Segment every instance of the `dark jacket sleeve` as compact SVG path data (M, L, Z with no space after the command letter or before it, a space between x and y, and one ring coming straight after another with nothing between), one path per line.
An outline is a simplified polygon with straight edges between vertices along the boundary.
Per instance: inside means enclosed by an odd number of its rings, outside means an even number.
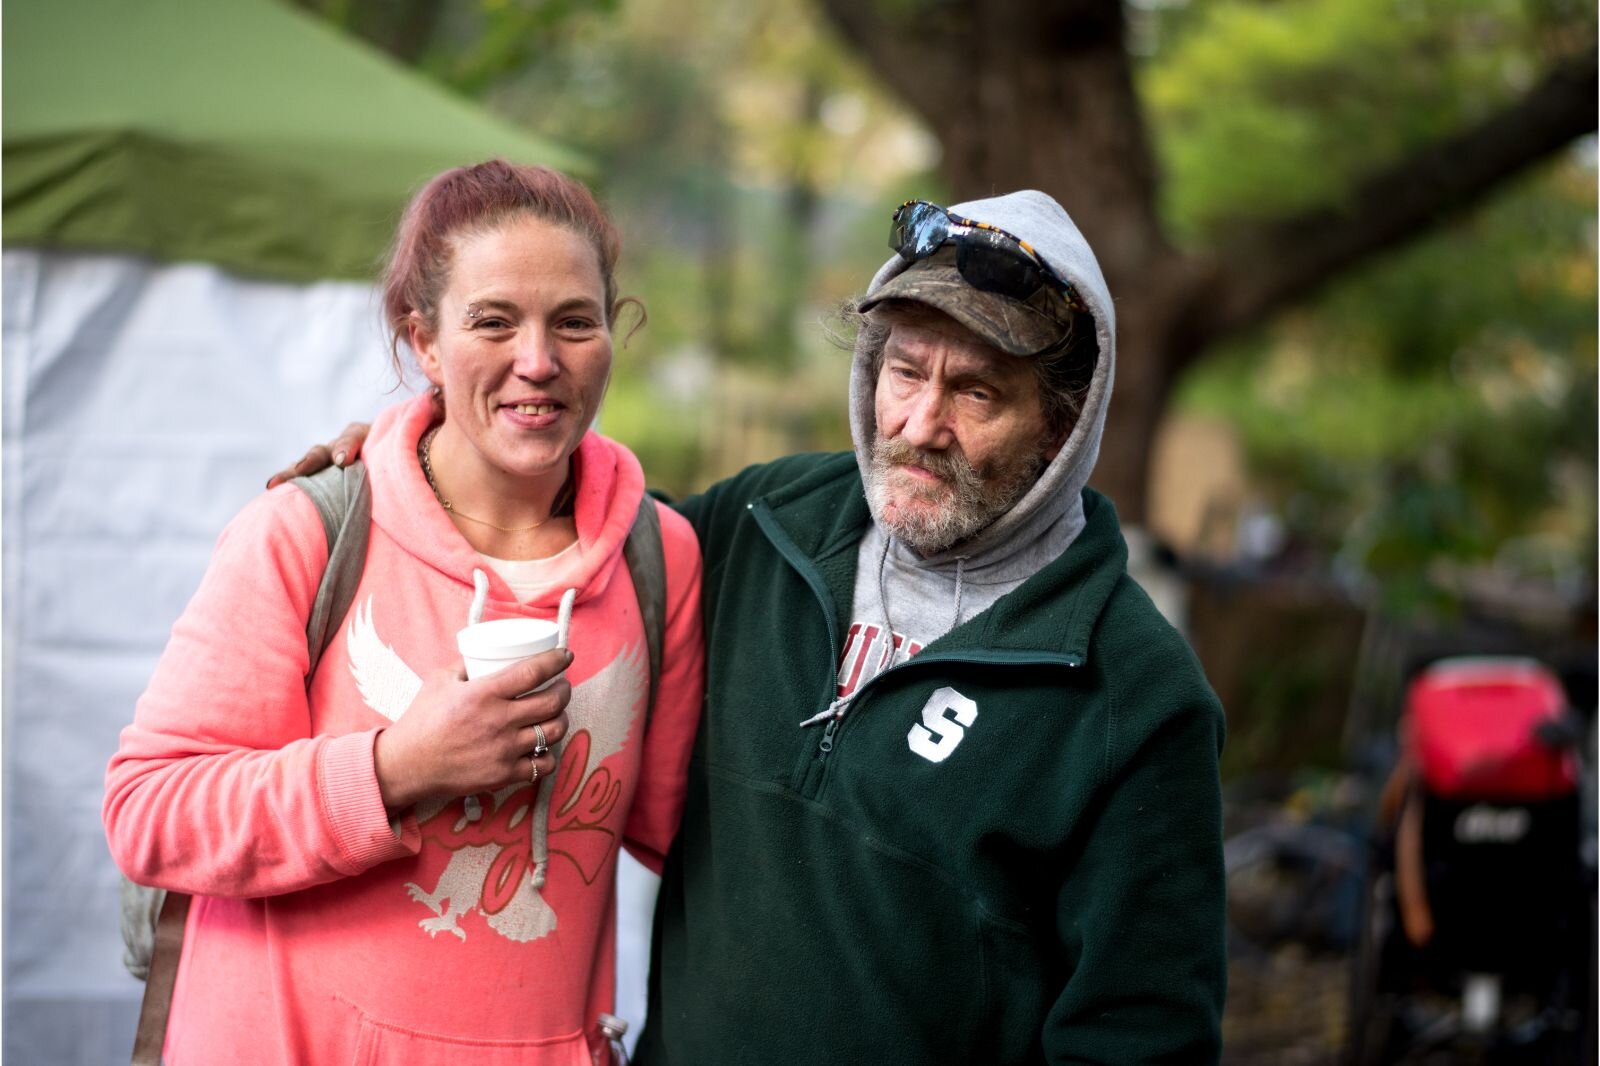
M1103 798L1079 856L1057 895L1056 926L1070 974L1047 1014L1041 1039L1049 1063L1212 1064L1220 1059L1220 1020L1226 985L1224 885L1218 760L1223 730L1220 709L1191 659L1176 686L1168 680L1142 684L1143 693L1112 692ZM1140 698L1166 702L1157 712L1125 704Z

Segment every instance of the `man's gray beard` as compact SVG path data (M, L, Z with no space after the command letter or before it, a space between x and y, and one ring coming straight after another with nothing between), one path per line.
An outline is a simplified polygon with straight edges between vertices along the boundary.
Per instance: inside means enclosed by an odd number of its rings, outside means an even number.
M924 451L898 438L876 437L864 486L872 515L882 528L923 556L936 554L977 534L1014 505L1036 481L1047 460L1037 451L1006 462L984 478L959 451ZM897 508L891 517L887 507L896 491L888 482L895 467L914 463L940 476L942 482L927 488L913 486L899 490L905 498L915 501L942 501L934 510Z

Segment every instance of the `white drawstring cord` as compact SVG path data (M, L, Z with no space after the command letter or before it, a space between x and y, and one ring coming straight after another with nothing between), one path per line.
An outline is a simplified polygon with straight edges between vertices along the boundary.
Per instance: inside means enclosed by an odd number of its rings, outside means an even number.
M542 775L533 782L534 798L531 833L531 844L533 867L531 878L532 886L537 890L545 885L548 863L548 815L551 793L546 787L547 779ZM576 588L569 588L563 593L558 610L558 632L556 648L567 650L571 615L577 592ZM564 737L552 747L558 768L567 737Z
M951 630L960 626L962 620L961 616L963 585L963 576L964 564L967 557L957 557L955 601L955 615Z

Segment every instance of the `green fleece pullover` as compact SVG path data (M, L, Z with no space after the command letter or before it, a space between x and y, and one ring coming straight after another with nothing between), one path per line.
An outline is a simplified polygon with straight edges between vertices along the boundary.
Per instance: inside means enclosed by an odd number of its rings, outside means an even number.
M799 727L831 703L861 540L870 520L854 455L796 456L749 470L680 505L699 534L706 563L703 596L708 663L705 713L692 761L683 824L667 863L655 920L649 1018L637 1059L644 1066L829 1064L1216 1063L1225 975L1218 758L1223 732L1221 709L1190 649L1125 572L1126 551L1111 503L1085 489L1085 528L1062 555L1005 597L859 689L848 716L830 726Z

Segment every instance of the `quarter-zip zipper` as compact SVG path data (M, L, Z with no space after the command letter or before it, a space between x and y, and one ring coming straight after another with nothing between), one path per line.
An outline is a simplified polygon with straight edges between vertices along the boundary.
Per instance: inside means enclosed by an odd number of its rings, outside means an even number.
M825 757L833 748L833 738L842 719L836 715L828 721L819 745L819 753L821 757Z

